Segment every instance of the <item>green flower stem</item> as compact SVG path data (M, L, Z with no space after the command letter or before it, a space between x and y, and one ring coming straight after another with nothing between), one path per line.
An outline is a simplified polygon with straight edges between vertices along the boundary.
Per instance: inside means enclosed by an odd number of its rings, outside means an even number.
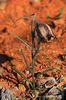
M34 75L35 71L35 62L34 49L34 41L32 44L32 76L33 88L35 88L35 79Z
M34 27L36 19L36 15L33 15L33 18L31 28L32 41L32 79L33 85L33 89L35 89L35 76L34 78L35 70L35 50L34 52L35 44L34 40L35 36Z

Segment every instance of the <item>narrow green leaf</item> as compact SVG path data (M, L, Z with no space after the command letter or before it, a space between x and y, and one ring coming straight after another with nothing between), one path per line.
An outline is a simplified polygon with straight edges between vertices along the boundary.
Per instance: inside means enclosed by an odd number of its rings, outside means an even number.
M47 18L50 18L51 16L52 15L48 12L46 15Z
M26 58L22 49L21 47L20 52L22 55L24 59L25 63L26 66L30 73L32 73L32 67L31 69Z
M57 70L61 70L60 69L57 65L56 67L50 68L47 69L42 72L37 73L40 75L42 75L46 73L55 69Z
M15 33L16 38L26 45L28 48L29 46L30 51L31 49L31 48L28 43L17 35Z
M53 17L49 14L51 13L49 13L45 16L47 16L47 18L57 20L61 18L64 11L64 7L61 7L60 10L59 10L57 15Z
M15 33L13 32L8 32L8 33L13 35L14 36L24 44L31 50L32 50L32 47L22 38Z
M62 15L64 11L64 7L61 7L59 11L59 14Z
M29 82L29 83L32 87L32 84L30 80L23 75L24 74L20 72L15 66L16 65L13 65L12 63L10 64L14 71L22 77L25 81Z
M57 70L61 69L58 67L52 67L54 68L49 68L41 73L43 73L43 74L50 71L56 69Z

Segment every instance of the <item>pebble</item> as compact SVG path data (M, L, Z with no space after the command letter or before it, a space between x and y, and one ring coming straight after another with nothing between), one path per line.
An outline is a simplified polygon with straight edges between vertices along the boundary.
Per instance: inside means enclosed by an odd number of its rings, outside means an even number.
M46 100L62 100L63 96L63 92L61 87L56 87L56 86L52 88L51 88L46 95Z
M10 89L7 89L1 93L1 100L16 100L16 97L15 96Z
M24 85L22 84L18 84L18 88L23 94L26 90L26 89Z

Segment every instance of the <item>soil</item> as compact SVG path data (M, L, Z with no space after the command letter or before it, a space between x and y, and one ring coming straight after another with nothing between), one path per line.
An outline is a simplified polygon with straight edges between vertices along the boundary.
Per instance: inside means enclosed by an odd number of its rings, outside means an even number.
M64 81L59 84L62 85L66 83L66 58L62 60L60 55L62 55L66 54L66 1L64 0L9 0L6 5L1 9L0 7L0 54L3 54L9 57L13 57L12 58L11 60L6 59L2 62L1 60L0 63L0 74L1 72L0 79L0 85L4 86L3 87L12 89L16 95L17 96L18 96L22 93L25 92L26 87L22 86L23 88L20 89L18 85L20 82L24 81L21 77L14 72L12 72L12 70L10 66L10 62L14 64L18 70L19 70L27 77L31 76L29 75L24 72L26 70L26 66L22 54L18 51L22 48L25 54L27 60L30 66L32 61L31 56L31 50L15 37L14 33L16 34L26 41L31 47L31 18L28 20L20 19L19 21L18 19L24 16L29 16L34 13L36 14L37 18L36 17L37 21L38 21L42 23L46 23L48 24L52 21L55 23L55 28L51 28L53 32L56 37L57 38L52 41L50 41L45 43L41 43L41 45L38 53L36 59L36 65L35 63L36 72L40 72L45 70L49 68L56 67L60 69L56 70L54 70L47 72L48 75L56 78L61 76L62 74L64 77ZM64 7L64 11L62 16L60 19L56 20L51 20L52 19L47 18L47 14L50 13L52 17L57 15L59 10L62 7ZM0 55L0 59L2 59L2 56L4 55Z

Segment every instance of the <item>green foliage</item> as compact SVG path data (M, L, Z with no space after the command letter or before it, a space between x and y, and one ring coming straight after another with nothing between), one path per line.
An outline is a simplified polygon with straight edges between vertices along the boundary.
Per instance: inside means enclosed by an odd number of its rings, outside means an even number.
M59 10L57 15L53 17L52 17L50 13L47 13L46 17L50 19L57 20L61 18L63 14L64 10L64 7L61 7L60 10Z
M64 11L64 7L61 7L59 11L59 15L62 15Z
M22 77L25 81L29 82L29 83L32 87L32 84L30 80L24 76L24 74L19 71L16 67L16 66L11 63L10 65L15 72Z
M41 75L43 75L50 71L55 70L53 69L58 70L60 70L60 67L56 66L55 67L51 67L47 69L42 72L38 72L38 76Z
M14 33L10 33L13 35L20 41L25 45L31 50L32 48L25 40L16 34Z
M51 18L51 14L48 12L46 15L47 18Z
M53 67L51 68L51 67L46 70L41 73L44 74L55 69L57 70L61 70L60 69L59 67Z
M32 46L31 46L24 40L14 33L12 33L14 36L24 44L31 50L32 58L31 69L28 62L23 51L23 49L20 49L20 53L21 53L24 59L26 67L27 67L32 76L32 81L29 81L31 80L26 77L25 76L22 72L17 69L16 66L11 63L10 65L14 71L18 74L26 81L31 85L32 89L33 89L37 88L35 86L35 77L36 79L35 74L35 62L36 54L38 53L40 46L40 42L38 39L37 42L38 46L36 48L35 45L35 40L34 42L35 34L34 28L36 21L36 15L34 14L32 14L33 19L31 24L31 28L32 42ZM46 70L42 72L40 72L40 74L44 74L48 72L49 71L53 70L54 69L59 69L55 67L56 68L49 68ZM63 9L64 8L60 9L59 13L59 17L62 13L63 11ZM50 14L47 15L50 16ZM47 59L49 59L48 56Z

